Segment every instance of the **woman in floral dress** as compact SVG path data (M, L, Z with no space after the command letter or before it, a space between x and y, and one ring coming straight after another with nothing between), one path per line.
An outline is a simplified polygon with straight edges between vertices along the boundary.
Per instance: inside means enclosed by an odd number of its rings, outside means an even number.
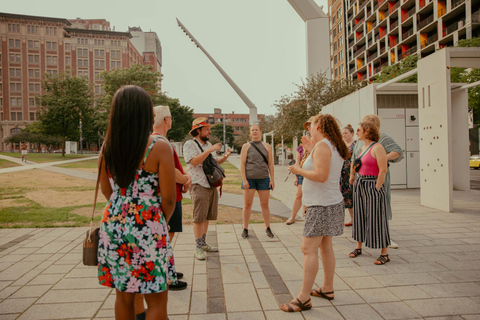
M135 319L134 305L135 293L143 293L148 306L148 319L167 319L167 285L177 281L174 266L173 253L168 235L167 222L173 212L175 205L175 182L173 157L170 145L162 139L150 136L154 118L152 102L149 95L141 88L136 86L124 86L117 91L113 98L109 119L109 126L100 158L101 168L100 184L102 192L108 200L104 213L100 229L98 278L101 285L116 289L115 319Z
M350 215L350 221L347 223L345 223L345 226L352 226L353 218L353 190L352 186L349 182L350 174L351 159L349 158L344 161L344 165L342 169L340 184L341 191L344 198L345 209L347 207ZM354 131L352 126L349 124L342 129L342 136L348 148L349 154L351 155L357 141L353 139Z

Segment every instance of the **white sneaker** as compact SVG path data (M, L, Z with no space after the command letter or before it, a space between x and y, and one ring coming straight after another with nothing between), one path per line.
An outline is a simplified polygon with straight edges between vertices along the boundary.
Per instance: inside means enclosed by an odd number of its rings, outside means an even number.
M203 248L197 248L194 255L196 259L201 260L205 260L206 258L206 256L203 250L201 249Z
M396 244L393 240L389 240L391 241L391 244L387 247L394 249L398 249L399 247L397 243Z

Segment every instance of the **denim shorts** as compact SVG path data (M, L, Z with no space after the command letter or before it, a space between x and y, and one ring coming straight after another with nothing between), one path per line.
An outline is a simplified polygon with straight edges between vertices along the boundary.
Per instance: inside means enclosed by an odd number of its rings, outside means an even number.
M260 191L265 190L270 190L270 178L258 179L248 179L247 177L247 181L249 185L249 189L260 190ZM241 189L244 189L243 184L243 180L242 182Z
M297 185L299 186L303 184L304 177L300 175L297 174L296 176L298 181L298 184Z

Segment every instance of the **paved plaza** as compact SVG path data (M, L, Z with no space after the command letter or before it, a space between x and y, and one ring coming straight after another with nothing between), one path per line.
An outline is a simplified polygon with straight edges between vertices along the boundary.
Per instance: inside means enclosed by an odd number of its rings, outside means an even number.
M354 259L347 256L355 247L350 228L345 228L343 235L333 239L336 258L335 299L330 301L312 296L313 310L288 315L279 309L279 304L287 302L299 292L302 282L303 255L300 248L304 223L300 220L290 226L278 223L271 226L276 236L273 240L265 236L263 223L252 225L251 236L246 240L241 238L242 225L212 225L208 235L208 242L219 246L219 253L208 253L206 262L195 260L193 255L194 239L192 226L185 226L184 231L173 239L177 270L184 273L188 286L187 290L170 292L168 308L170 320L322 319L480 319L480 191L455 192L454 213L447 213L420 206L420 190L394 190L392 195L393 219L390 225L392 238L401 248L388 251L392 261L383 266L377 266L372 263L379 256L379 250L364 249L364 254ZM81 262L82 242L87 228L53 228L49 229L0 229L0 319L114 319L115 291L98 285L96 267L84 267ZM287 207L291 205L294 196L293 177L283 182L287 174L286 167L276 166L276 189L272 195ZM315 284L322 285L323 274L321 265Z

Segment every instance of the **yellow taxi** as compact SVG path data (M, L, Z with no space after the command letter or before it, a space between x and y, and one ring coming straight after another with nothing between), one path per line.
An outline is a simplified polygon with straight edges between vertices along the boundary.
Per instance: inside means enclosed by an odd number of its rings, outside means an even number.
M470 168L473 168L477 170L480 168L480 155L472 155L470 158Z

